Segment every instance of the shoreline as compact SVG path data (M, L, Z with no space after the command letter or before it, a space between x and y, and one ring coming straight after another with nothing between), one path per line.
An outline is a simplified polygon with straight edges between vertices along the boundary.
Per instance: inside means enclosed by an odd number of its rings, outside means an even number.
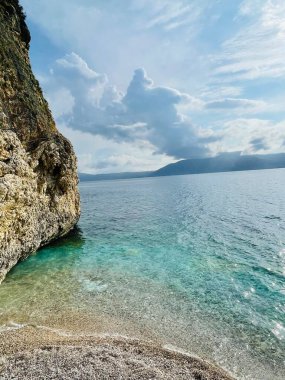
M75 335L71 333L50 328L43 326L39 327L25 326L17 329L0 332L0 379L7 380L11 378L16 379L45 378L76 379L162 379L217 380L233 380L233 377L222 369L202 359L186 353L166 347L151 341L147 341L116 335Z

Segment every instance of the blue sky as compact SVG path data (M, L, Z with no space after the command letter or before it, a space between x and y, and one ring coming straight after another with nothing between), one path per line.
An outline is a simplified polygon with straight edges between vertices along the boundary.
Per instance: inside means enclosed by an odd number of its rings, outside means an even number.
M285 152L285 0L53 0L20 0L26 12L32 38L30 55L33 68L42 86L60 130L73 142L78 158L80 171L94 173L146 170L152 170L183 158L212 156L224 152L240 152L244 154Z

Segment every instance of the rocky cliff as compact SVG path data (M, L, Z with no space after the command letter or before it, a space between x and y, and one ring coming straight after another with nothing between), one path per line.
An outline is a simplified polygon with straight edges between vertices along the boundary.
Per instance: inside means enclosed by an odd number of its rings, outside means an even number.
M0 283L4 278L7 272L20 260L25 258L40 247L59 237L64 235L71 230L79 219L80 209L79 196L77 186L78 181L77 176L76 158L71 145L57 130L47 103L44 98L38 82L33 75L29 60L29 52L30 34L26 25L24 15L18 0L1 0L0 5Z

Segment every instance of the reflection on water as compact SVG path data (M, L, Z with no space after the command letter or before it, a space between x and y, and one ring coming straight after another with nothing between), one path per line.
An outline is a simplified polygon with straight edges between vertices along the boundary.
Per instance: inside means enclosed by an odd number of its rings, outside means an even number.
M244 379L284 379L285 362L285 288L284 275L285 219L285 170L183 176L81 184L82 212L79 228L70 235L44 248L14 268L0 288L0 326L14 329L13 323L52 326L84 332L108 332L154 339L165 344L170 344L218 363Z

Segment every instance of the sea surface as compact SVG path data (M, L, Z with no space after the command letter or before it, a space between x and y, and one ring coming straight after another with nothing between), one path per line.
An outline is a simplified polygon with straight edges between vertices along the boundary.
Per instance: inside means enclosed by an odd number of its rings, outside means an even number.
M149 340L202 357L228 370L239 379L273 380L285 378L285 169L224 173L80 183L82 214L78 230L69 236L43 249L15 267L0 287L0 331L20 328L28 324L42 328L51 328L79 334L116 334Z

